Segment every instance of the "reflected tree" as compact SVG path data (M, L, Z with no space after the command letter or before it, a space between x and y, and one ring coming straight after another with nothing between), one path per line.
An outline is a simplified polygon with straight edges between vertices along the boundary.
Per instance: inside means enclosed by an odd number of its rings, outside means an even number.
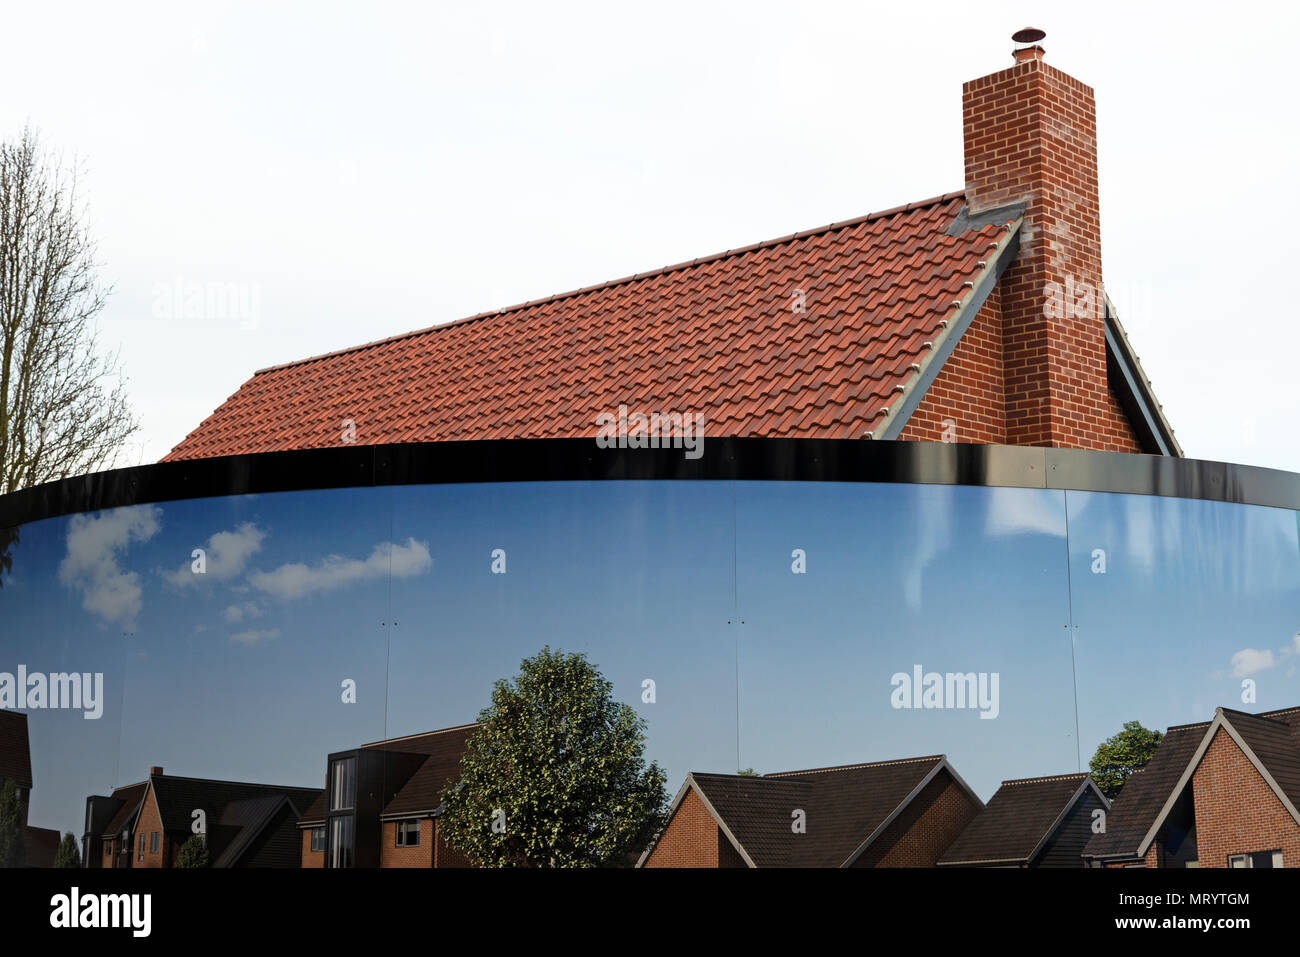
M10 527L0 526L0 589L3 586L5 575L11 572L13 560L13 547L19 543L19 527Z

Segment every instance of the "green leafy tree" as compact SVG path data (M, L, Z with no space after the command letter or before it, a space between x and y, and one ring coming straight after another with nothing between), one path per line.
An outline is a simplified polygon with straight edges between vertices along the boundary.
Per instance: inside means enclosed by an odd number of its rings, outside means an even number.
M737 772L739 776L754 777L759 777L760 775L751 767L744 769Z
M523 662L516 680L501 679L494 686L491 705L478 716L482 726L467 741L461 780L450 785L441 797L446 805L441 819L449 843L482 867L547 866L561 867L626 866L643 850L661 823L667 802L666 775L656 762L646 765L644 758L645 721L628 705L612 699L612 686L582 654L567 654L546 648Z
M1124 783L1133 772L1147 763L1154 754L1163 736L1161 732L1148 730L1137 721L1129 721L1124 724L1121 730L1100 744L1090 762L1091 775L1100 790L1112 801L1118 795Z
M56 852L53 867L58 868L79 868L81 864L81 858L78 843L73 834L65 833Z
M16 783L11 779L5 779L3 786L0 790L0 867L22 867L25 863L25 851L23 829Z
M175 866L179 868L205 868L210 866L209 854L203 836L195 833L181 847Z

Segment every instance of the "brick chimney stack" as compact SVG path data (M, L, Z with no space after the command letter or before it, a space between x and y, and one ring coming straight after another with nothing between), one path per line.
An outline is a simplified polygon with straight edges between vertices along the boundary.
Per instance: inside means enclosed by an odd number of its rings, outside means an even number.
M162 766L152 766L150 769L150 776L159 776L163 775L164 769Z
M1045 50L1036 43L1043 31L1025 29L1013 38L1033 45L1014 50L1014 65L963 85L963 105L966 195L971 214L1020 202L1026 207L1019 254L1000 281L1007 443L1082 448L1120 447L1131 440L1119 434L1123 420L1108 389L1100 243L1095 103L1092 89L1043 61Z

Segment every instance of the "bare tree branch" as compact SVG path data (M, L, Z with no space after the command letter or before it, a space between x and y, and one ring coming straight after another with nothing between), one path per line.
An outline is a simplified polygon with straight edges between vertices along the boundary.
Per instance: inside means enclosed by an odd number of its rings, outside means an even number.
M94 321L110 292L98 283L95 245L89 236L84 209L77 193L77 171L40 151L38 134L26 129L16 142L0 142L0 493L114 466L126 440L140 428L127 402L117 354L99 355Z

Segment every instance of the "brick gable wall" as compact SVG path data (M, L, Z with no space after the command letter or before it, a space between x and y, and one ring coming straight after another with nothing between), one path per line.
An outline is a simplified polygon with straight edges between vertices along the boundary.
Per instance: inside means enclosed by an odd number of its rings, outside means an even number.
M649 867L685 867L712 868L720 866L719 853L720 840L730 844L692 787L686 793L644 866Z
M1282 849L1285 867L1300 867L1300 827L1226 730L1219 729L1193 775L1192 781L1196 819L1198 859L1201 868L1223 868L1228 866L1228 855Z
M995 288L977 314L899 436L902 441L949 442L1000 445L1013 444L1008 437L1007 404L1007 386L1004 373L1003 324L999 289ZM1141 449L1132 426L1112 388L1107 382L1104 405L1092 427L1098 430L1092 434L1085 433L1081 426L1072 426L1070 432L1079 446L1108 451L1140 453Z
M948 441L983 444L1007 444L1003 366L1002 331L999 291L995 288L977 314L900 434L902 440L936 442Z
M134 846L132 852L132 866L142 868L161 868L171 865L167 858L167 837L163 829L155 792L152 786L148 788L144 803L138 818L134 834ZM159 849L156 853L150 851L152 833L159 833L158 845ZM139 849L142 838L144 842L145 853L141 861Z
M918 794L908 806L852 865L856 868L887 867L931 867L980 810L979 804L956 781L947 771L942 771Z

